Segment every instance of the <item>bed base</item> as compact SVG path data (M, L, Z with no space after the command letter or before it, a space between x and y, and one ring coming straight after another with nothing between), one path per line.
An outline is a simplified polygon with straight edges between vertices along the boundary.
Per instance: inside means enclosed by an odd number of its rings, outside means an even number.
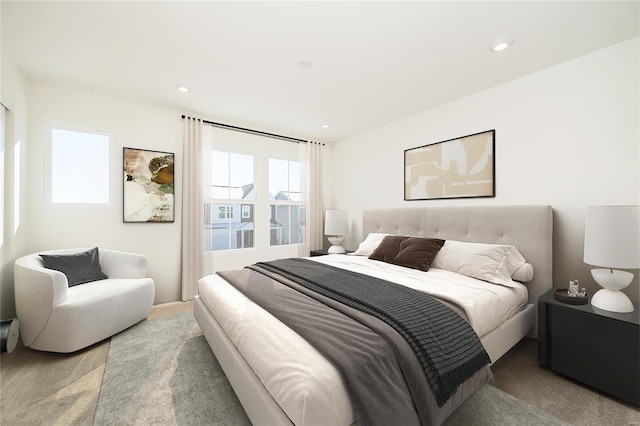
M259 379L212 315L200 297L196 295L193 303L194 316L211 348L242 405L248 417L255 426L262 425L294 425L272 397Z
M491 359L492 364L497 361L523 338L533 331L536 320L536 307L532 304L528 304L524 309L513 316L480 339Z
M199 296L195 296L194 303L194 315L202 330L204 335L253 425L289 425L293 424L267 390L215 319ZM512 347L530 332L535 321L535 307L530 303L521 311L482 338L482 342L493 363L500 359Z

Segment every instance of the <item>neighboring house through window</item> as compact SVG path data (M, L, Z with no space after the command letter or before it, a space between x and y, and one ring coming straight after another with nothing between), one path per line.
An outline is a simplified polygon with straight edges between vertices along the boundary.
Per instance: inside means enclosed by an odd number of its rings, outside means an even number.
M280 245L304 243L304 218L303 199L301 189L301 171L300 162L269 158L269 191L271 216L270 221L270 246Z
M212 160L212 184L205 195L205 251L217 251L250 248L254 247L254 237L255 221L253 215L253 208L255 204L256 196L254 188L254 157L251 155L215 150L211 152Z

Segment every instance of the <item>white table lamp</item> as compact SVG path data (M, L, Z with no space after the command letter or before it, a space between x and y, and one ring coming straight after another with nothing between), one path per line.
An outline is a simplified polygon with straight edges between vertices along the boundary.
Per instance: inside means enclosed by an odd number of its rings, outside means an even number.
M326 210L325 221L325 235L327 235L329 242L333 245L329 248L328 253L337 253L339 254L347 252L341 245L344 240L345 236L348 232L347 210Z
M633 312L634 308L631 301L621 290L628 286L633 279L633 273L612 268L635 269L640 268L640 206L587 206L585 225L584 252L584 262L591 265L603 267L607 269L592 269L591 272L594 279L602 288L595 293L591 300L592 306L608 311L619 312Z

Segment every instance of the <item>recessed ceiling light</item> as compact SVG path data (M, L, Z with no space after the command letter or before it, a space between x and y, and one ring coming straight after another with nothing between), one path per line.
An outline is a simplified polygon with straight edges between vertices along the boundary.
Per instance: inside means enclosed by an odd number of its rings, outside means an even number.
M298 62L298 66L305 69L311 68L313 65L313 61L312 61L308 59L303 59Z
M176 84L175 86L177 90L183 93L186 93L190 91L192 89L188 86L183 84Z
M494 52L498 52L503 51L509 47L513 44L513 40L509 38L502 38L496 40L491 44L490 49L490 50Z
M330 124L328 123L324 123L326 124L322 124L322 128L326 128L325 129L330 127Z

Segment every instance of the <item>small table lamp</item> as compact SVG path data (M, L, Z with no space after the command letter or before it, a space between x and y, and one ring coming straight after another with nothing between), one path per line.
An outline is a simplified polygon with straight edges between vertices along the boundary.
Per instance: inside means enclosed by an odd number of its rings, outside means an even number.
M344 240L344 237L348 232L347 210L326 210L325 221L325 235L329 236L328 240L333 245L329 248L328 253L334 253L341 254L347 252L341 245Z
M633 279L634 273L612 269L614 268L635 269L640 268L640 206L589 206L586 211L584 249L584 262L591 265L604 267L607 269L592 269L591 272L594 279L602 288L595 293L591 300L592 306L608 311L619 312L633 312L634 308L629 298L619 290L628 286Z

